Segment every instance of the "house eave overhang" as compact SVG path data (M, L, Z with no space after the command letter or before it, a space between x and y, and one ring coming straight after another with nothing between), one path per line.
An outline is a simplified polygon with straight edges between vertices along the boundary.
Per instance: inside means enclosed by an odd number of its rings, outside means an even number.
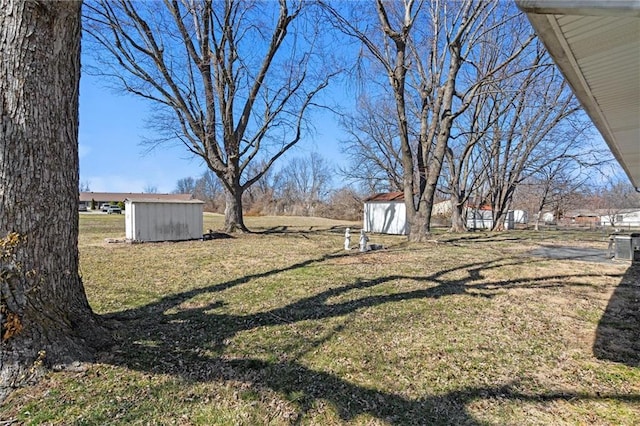
M640 191L640 0L516 0L516 4L527 16L533 27L567 80L580 102L636 189Z

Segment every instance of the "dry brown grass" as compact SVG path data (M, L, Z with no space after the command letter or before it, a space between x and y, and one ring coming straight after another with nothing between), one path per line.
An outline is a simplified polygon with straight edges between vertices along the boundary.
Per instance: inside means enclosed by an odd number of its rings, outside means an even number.
M463 424L640 424L639 274L625 263L594 263L531 257L529 251L542 245L566 245L606 248L606 241L598 234L526 233L448 235L439 232L429 244L408 244L403 237L371 235L372 242L384 244L387 249L364 254L342 251L344 227L358 224L303 218L246 218L255 233L214 241L131 245L103 243L104 238L124 236L122 218L101 216L81 221L81 270L90 302L113 329L118 345L84 373L52 373L39 386L19 391L1 407L0 418L35 424ZM205 228L219 229L223 220L220 216L206 215Z

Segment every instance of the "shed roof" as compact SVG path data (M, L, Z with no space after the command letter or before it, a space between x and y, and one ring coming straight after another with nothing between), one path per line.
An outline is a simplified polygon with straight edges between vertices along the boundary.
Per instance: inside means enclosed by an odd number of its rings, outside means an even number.
M392 201L403 202L404 200L404 192L397 192L381 193L375 194L369 197L364 200L366 202L388 202Z
M166 194L144 193L123 193L101 192L80 192L80 196L79 201L84 202L91 202L91 200L100 201L124 201L125 199L134 200L144 200L179 201L185 201L192 200L193 198L192 194L187 194L183 193L179 194Z
M170 204L204 204L204 202L200 200L196 199L183 200L179 199L169 199L147 198L126 198L125 201L137 203Z

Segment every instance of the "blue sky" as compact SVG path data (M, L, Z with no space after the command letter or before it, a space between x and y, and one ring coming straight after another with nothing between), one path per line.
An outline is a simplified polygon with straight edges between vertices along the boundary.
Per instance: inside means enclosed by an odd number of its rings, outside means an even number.
M153 132L145 127L145 121L149 116L149 103L132 95L120 94L106 87L106 83L98 77L83 73L80 85L80 121L79 136L80 182L88 184L92 192L141 192L150 187L156 187L158 192L163 193L171 192L175 189L177 180L186 177L199 177L206 169L201 160L194 158L182 147L165 145L148 152L148 147L141 144L144 139L153 137ZM329 114L323 114L317 118L316 135L303 141L290 152L289 156L305 156L314 150L332 164L341 163L338 142L343 136L337 124L337 119ZM286 164L287 158L280 159L280 166Z

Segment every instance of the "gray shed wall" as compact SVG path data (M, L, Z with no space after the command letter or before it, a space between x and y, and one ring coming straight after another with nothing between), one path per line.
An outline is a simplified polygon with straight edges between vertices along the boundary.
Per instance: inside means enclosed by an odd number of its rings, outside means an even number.
M201 239L203 235L203 202L184 202L132 201L126 200L125 207L126 238L133 241L147 242L188 240L193 239Z

